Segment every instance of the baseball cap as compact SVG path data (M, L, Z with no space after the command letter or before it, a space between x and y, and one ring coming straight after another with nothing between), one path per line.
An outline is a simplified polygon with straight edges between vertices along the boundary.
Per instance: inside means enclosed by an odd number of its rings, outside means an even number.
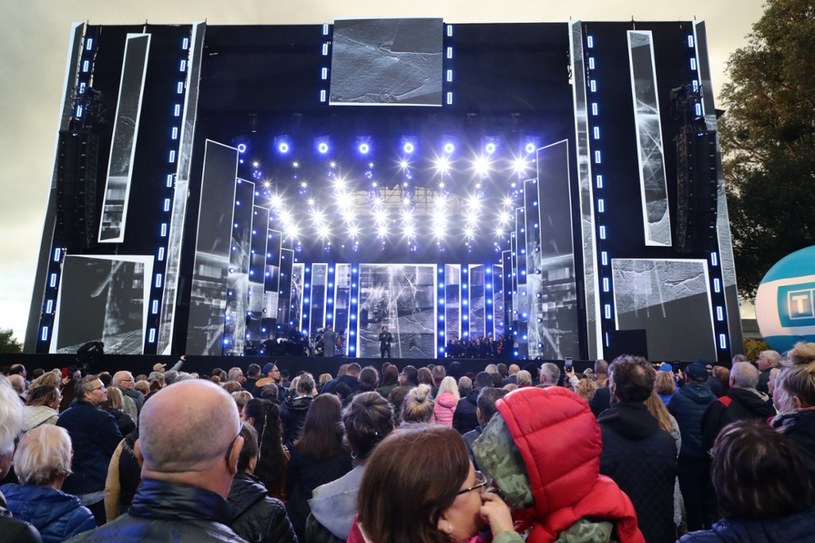
M699 382L703 382L707 380L708 376L707 370L704 364L700 362L695 362L688 365L685 372L689 380Z
M163 370L166 366L166 364L159 363L155 363L153 367L153 371L159 371Z

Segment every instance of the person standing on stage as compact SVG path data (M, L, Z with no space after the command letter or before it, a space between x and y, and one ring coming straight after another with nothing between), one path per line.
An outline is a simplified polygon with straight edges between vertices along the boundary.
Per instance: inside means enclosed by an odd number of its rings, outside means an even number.
M333 330L331 325L326 325L323 334L323 345L324 357L334 357L336 353L335 354L336 341L337 337L335 332Z
M386 358L386 352L387 354L387 358L391 358L391 344L393 340L392 334L388 331L388 327L386 325L382 327L382 330L379 335L380 347L381 358Z

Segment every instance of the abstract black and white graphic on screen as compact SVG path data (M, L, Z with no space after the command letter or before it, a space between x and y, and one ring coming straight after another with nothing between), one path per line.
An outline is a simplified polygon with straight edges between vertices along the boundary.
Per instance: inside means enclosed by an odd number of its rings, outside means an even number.
M665 165L657 89L657 80L653 49L652 33L648 31L628 31L629 54L635 124L637 136L642 202L646 245L663 246L671 246L671 230Z
M612 268L615 300L616 324L618 330L646 330L648 350L649 357L658 360L695 360L701 358L716 360L716 349L707 265L705 260L612 259Z
M65 258L55 321L54 340L51 344L51 353L75 353L80 346L91 341L100 341L104 343L105 352L117 354L142 354L145 337L145 329L148 309L145 300L149 299L150 281L153 265L153 257L137 256L101 256L69 255Z
M496 338L503 336L505 329L505 320L504 315L505 305L503 285L503 266L493 266L492 280L493 302L493 337Z
M469 333L471 338L480 338L486 336L486 319L485 274L484 265L470 265L469 272L470 285L468 290L469 294Z
M544 359L561 359L568 356L576 357L580 354L579 319L572 224L572 208L570 194L569 152L568 141L564 140L544 147L537 151L538 182L530 186L537 189L537 207L539 220L533 221L531 216L527 218L528 229L538 223L540 245L529 262L537 262L535 269L527 268L528 282L530 286L529 303L537 307L534 320L530 319L528 331L530 355L537 346L532 341L533 336L541 343L540 354ZM540 290L532 291L532 286Z
M448 342L454 339L460 339L461 335L461 265L455 265L447 264L445 267L444 299L445 337Z
M224 345L224 326L227 301L227 286L229 275L238 156L237 149L209 140L206 143L203 169L194 267L192 277L186 353L198 355L220 355L232 350L229 344Z
M443 63L442 46L443 24L442 19L366 19L336 20L334 26L330 94L330 105L372 105L376 104L434 106L442 106L442 79Z
M390 355L395 358L435 358L436 352L436 313L435 309L436 269L434 265L370 264L361 264L359 280L360 293L359 316L358 352L360 357L380 357L378 336L383 326L387 325L394 338Z
M121 76L120 88L112 141L99 236L99 242L121 242L124 238L132 171L135 154L141 108L150 42L150 34L130 34L127 38Z
M225 316L224 341L229 341L230 352L238 354L243 352L246 338L246 317L248 313L249 301L249 279L253 220L255 184L242 179L238 179L235 188L235 198L233 214L233 226L231 239L227 295L227 304Z

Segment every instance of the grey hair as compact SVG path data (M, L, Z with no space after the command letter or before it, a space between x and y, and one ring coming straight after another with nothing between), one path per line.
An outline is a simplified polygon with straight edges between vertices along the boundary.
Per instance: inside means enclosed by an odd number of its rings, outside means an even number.
M24 406L18 395L13 390L6 377L0 375L0 456L6 455L13 452L15 441L22 427Z
M554 385L558 383L561 374L560 370L556 364L550 362L546 362L541 365L540 372L540 380L541 384L548 383Z
M759 382L759 370L749 362L737 362L731 366L730 378L734 385L740 388L756 388Z
M70 436L64 428L49 424L44 424L26 433L20 442L14 456L14 470L21 483L25 485L47 485L61 477L71 474L72 445Z

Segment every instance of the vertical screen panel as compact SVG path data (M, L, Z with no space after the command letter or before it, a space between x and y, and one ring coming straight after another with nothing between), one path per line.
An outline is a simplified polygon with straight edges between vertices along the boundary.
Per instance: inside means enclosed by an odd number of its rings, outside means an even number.
M486 307L485 288L485 271L483 265L470 265L469 270L469 278L470 282L468 291L469 293L469 330L471 339L481 338L486 335L486 318L485 311Z
M525 238L526 284L528 303L528 320L530 324L528 328L527 337L529 347L528 356L534 358L540 356L543 350L542 326L536 325L544 312L542 295L543 287L542 277L541 248L542 241L541 234L538 182L537 180L527 180L524 184L524 211L526 236Z
M375 264L360 264L360 289L359 342L358 352L360 357L367 358L380 356L378 334L386 324L394 339L390 355L395 358L436 358L436 335L435 331L436 313L435 295L436 289L436 266L430 265Z
M445 267L445 286L444 290L445 302L445 336L448 343L461 338L461 266L448 264Z
M187 344L187 353L197 355L221 355L224 351L222 343L228 278L233 224L232 217L234 205L238 154L237 150L207 139L203 166L195 258L192 277Z
M504 272L504 266L495 265L493 268L493 285L492 289L493 311L493 337L496 339L504 335L505 329L505 303L504 282L503 278Z
M303 310L304 274L304 263L293 263L293 250L283 249L284 262L290 262L287 268L287 272L291 277L285 278L281 286L284 287L288 284L288 289L283 289L283 294L286 298L286 304L281 304L282 310L288 312L287 318L283 317L283 322L288 322L290 326L298 330L303 330L304 326L302 322Z
M351 321L350 317L351 297L351 265L346 263L335 265L335 280L336 286L335 290L334 311L334 329L338 336L342 337L342 353L347 356L350 334L349 336Z
M641 191L646 245L659 246L671 246L671 231L665 160L662 139L662 132L657 91L657 81L653 47L653 39L651 31L627 31L635 124L637 136Z
M230 254L224 338L225 347L229 347L229 351L233 354L243 354L246 332L246 319L248 311L249 280L254 202L254 183L239 178L236 184ZM229 339L229 345L225 344Z
M714 361L717 356L706 260L697 260L612 259L617 330L646 330L648 356L656 360L695 360L701 358Z
M564 140L540 149L537 154L541 249L540 253L541 287L540 298L536 294L534 301L540 301L541 312L535 322L530 322L530 329L537 325L543 346L543 359L561 359L565 357L580 357L579 319L572 225L573 213L570 194L569 155L568 142Z
M253 210L252 230L250 247L249 288L247 303L247 326L246 333L247 339L256 349L266 337L262 330L264 287L264 279L267 243L268 238L267 231L269 219L269 209L255 206Z
M326 294L328 270L328 265L325 263L312 264L311 275L310 291L309 300L309 332L313 335L323 328L325 323L326 299Z
M69 255L65 258L57 305L51 352L75 354L79 348L87 342L100 341L104 343L105 351L112 354L143 354L143 349L148 311L147 303L153 266L153 257L133 256L99 256Z
M126 42L113 135L105 193L101 216L99 238L99 243L118 243L124 240L133 162L135 153L150 44L150 34L129 34Z

